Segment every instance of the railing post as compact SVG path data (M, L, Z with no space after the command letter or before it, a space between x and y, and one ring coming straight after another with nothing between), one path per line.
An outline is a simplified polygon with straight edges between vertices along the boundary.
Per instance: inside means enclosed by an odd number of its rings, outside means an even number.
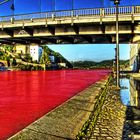
M135 9L134 11L134 6L132 6L132 10L131 15L132 13L131 19L132 17L132 23L134 23L134 15Z
M45 23L46 21L45 26L46 27L49 25L47 24L48 20L47 22L48 14L46 13Z
M24 29L24 18L22 21L22 29Z
M102 19L104 15L104 9L101 8L100 11L100 24L102 24Z
M11 23L14 24L14 17L11 17Z
M130 13L134 14L135 10L134 11L134 6L132 6L132 12Z
M1 18L2 26L1 30L2 29L3 31L4 27L3 18Z
M55 18L55 12L53 12L52 15L52 19L54 22Z
M138 13L137 7L138 8L136 5L134 8L134 12L135 14Z
M74 11L72 9L71 14L71 25L72 27L74 23L73 23Z

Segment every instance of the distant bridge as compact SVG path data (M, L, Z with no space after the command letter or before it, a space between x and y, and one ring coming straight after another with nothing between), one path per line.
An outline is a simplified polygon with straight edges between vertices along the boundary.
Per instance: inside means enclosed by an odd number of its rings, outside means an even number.
M72 10L64 11L60 11L41 13L35 13L23 15L17 15L4 17L0 17L0 44L13 44L17 43L26 44L34 43L41 44L65 44L65 43L69 44L90 43L115 43L116 30L115 26L116 18L115 16L116 10L115 6L110 8L104 8L86 9ZM119 7L119 25L120 43L125 43L140 42L140 6L127 6L125 7Z

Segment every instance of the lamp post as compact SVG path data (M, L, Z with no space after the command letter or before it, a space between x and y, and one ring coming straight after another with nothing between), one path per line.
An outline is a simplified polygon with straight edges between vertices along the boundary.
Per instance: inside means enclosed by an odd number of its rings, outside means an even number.
M120 75L119 61L119 30L118 17L119 12L118 9L118 5L120 4L120 0L110 0L115 2L114 3L116 6L116 85L119 89L120 85L120 77L119 79Z
M72 12L74 9L74 0L72 0Z
M53 4L52 2L53 8L54 13L56 11L56 7L55 6L56 2L57 1L53 0Z
M43 1L39 0L39 9L41 15L42 6L42 2Z

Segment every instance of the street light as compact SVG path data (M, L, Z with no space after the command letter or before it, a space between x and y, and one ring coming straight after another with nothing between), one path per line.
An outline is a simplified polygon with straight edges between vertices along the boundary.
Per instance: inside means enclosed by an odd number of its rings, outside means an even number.
M110 0L115 2L114 3L116 6L116 85L119 89L120 85L120 79L119 78L120 74L119 61L119 30L118 17L119 12L118 9L118 5L120 4L120 0Z
M72 10L74 10L74 0L72 0Z

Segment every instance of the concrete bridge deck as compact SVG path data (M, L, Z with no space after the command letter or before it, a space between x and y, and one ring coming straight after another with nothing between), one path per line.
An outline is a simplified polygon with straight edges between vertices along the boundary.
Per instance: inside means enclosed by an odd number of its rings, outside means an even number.
M4 17L0 17L0 22L1 20L0 26L1 30L0 31L0 42L9 44L16 43L26 44L33 43L44 44L48 43L58 44L67 43L71 44L86 43L115 43L116 28L115 27L116 18L115 16L116 10L114 6L110 8L105 8L87 9L83 9L68 11L60 11L41 13L36 13L24 15L17 15ZM121 43L136 42L140 39L139 35L140 31L140 6L129 6L125 7L119 7L119 27L120 41Z

